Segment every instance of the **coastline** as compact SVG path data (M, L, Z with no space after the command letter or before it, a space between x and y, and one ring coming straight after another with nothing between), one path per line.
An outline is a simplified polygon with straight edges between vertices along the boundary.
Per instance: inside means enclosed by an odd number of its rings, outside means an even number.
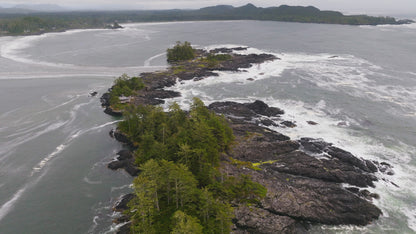
M381 215L381 211L371 203L372 198L378 199L379 195L370 193L365 187L374 187L373 182L378 180L374 173L379 172L389 175L393 174L390 164L362 159L319 139L305 138L292 140L288 137L264 127L272 125L283 128L290 127L297 127L294 123L284 120L284 111L260 101L250 103L223 102L210 104L209 109L225 116L234 132L236 143L232 150L222 157L221 168L225 174L234 175L249 174L255 182L262 184L268 189L268 193L259 206L248 209L243 206L236 206L235 212L234 233L242 233L246 231L254 231L268 233L275 231L288 232L307 230L309 225L318 224L330 224L335 225L342 224L365 225L376 219ZM229 49L221 48L212 53L227 53L239 59L207 69L198 69L190 63L175 64L175 66L186 66L175 74L175 67L169 69L167 73L161 72L145 73L141 75L146 88L138 93L132 102L136 105L156 105L164 103L163 99L173 97L181 94L164 91L163 88L172 86L179 80L192 80L197 81L207 76L213 76L216 70L222 69L237 72L242 68L246 68L269 60L278 58L267 55L260 56L248 55L240 57L233 55L233 51L244 50L243 47ZM118 165L112 169L131 167L133 156L126 152L120 153ZM111 135L121 142L129 145L128 137L115 130ZM108 114L114 112L105 100L109 100L103 96L102 100ZM124 207L128 199L115 206L115 210L122 211L120 207ZM123 216L117 222L127 221L128 217ZM320 124L310 121L310 125ZM120 230L129 230L124 227Z

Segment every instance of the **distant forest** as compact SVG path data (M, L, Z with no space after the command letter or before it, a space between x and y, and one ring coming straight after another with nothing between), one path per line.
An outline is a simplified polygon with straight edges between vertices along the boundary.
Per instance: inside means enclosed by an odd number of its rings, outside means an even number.
M414 22L410 20L397 20L391 17L376 17L364 15L345 15L336 11L322 11L314 7L290 6L284 5L277 7L261 8L257 7L252 4L239 7L224 5L203 8L196 10L158 10L136 11L117 11L69 12L47 13L8 14L6 13L0 14L0 35L24 35L39 34L47 32L58 32L73 29L100 28L112 28L114 23L145 22L180 21L224 20L254 20L315 23L354 25L406 24Z

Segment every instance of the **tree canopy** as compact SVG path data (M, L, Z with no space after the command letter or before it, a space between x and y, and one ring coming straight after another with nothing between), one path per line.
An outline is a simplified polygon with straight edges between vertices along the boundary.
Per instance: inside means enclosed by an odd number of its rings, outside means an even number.
M136 162L142 171L134 181L133 186L136 197L130 204L130 212L132 219L132 232L140 233L230 233L233 215L232 202L255 204L266 195L266 189L261 185L252 181L249 176L228 177L219 173L220 155L230 148L235 137L225 118L216 114L208 109L200 99L195 98L189 112L184 111L175 103L171 105L168 112L164 112L161 107L149 106L129 106L124 113L125 120L119 123L119 129L129 137L137 148L135 152Z
M193 59L195 58L195 52L190 43L186 41L183 43L182 44L179 40L174 47L169 49L167 49L167 61L171 63L173 62L177 62L182 61Z

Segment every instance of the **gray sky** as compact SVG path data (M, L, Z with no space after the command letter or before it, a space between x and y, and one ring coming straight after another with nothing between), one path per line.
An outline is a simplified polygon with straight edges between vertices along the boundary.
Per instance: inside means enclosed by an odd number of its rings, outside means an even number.
M324 10L337 10L346 13L354 13L381 14L409 14L416 15L416 0L221 0L136 0L2 0L0 4L3 5L30 4L43 4L48 3L57 4L65 7L78 8L135 9L172 9L177 8L181 9L198 8L222 4L238 6L244 5L248 3L252 3L258 7L278 6L282 4L293 5L312 5Z

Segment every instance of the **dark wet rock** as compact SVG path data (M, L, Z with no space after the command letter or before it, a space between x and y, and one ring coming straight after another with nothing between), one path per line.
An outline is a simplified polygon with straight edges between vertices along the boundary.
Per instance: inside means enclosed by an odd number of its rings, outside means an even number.
M121 161L117 160L118 161L113 161L108 164L107 167L112 170L116 170L119 169L124 168L125 164L126 164L125 161Z
M216 112L216 113L223 114L229 116L241 117L250 118L250 119L256 116L256 113L251 109L247 106L243 104L234 102L216 102L209 105L208 108Z
M259 117L261 115L267 116L269 117L274 116L278 116L284 113L284 111L278 108L274 107L270 107L266 104L259 100L257 100L252 103L244 103L244 104L233 102L227 101L229 102L216 102L209 105L208 108L218 113L230 116L249 118Z
M346 224L365 225L376 219L381 215L381 211L374 205L366 200L342 188L340 184L316 179L284 173L269 168L269 164L264 164L261 171L226 164L223 169L230 175L249 174L253 180L264 185L268 191L266 197L262 201L261 207L271 213L289 217L298 221L305 221L336 225L339 224Z
M142 93L144 94L139 93L138 97L139 96L141 96L152 99L153 98L159 99L163 99L179 97L182 95L180 93L176 91L166 90L160 89L162 90L148 90Z
M317 153L323 153L333 145L318 139L302 138L299 142L291 141L285 141L275 142L270 140L274 137L263 135L259 126L253 134L242 135L243 123L233 124L233 128L236 133L238 143L230 155L233 158L241 161L262 162L259 166L261 170L254 170L236 165L227 164L223 166L223 170L229 175L234 176L240 174L250 174L253 180L264 185L268 190L268 194L262 202L262 208L273 214L288 217L297 221L305 221L329 224L346 224L365 225L381 216L381 211L367 200L378 197L378 194L372 194L354 187L355 193L343 188L340 184L348 184L360 187L374 186L373 182L378 178L352 164L357 164L356 160L341 160L336 157L332 157L327 160L322 160L297 150L299 145ZM244 223L252 220L243 216L242 223L238 224L239 219L235 220L239 231L249 231L246 233L261 233L255 225L248 225ZM262 217L258 214L251 214L255 217ZM276 132L268 132L272 135ZM340 153L345 151L336 151Z
M151 98L143 97L137 96L139 97L135 97L133 101L133 104L138 105L158 105L163 104L166 102L163 100L155 98Z
M268 116L276 116L284 114L284 111L278 108L274 107L270 107L266 104L263 102L259 100L256 100L256 101L252 103L248 103L244 104L246 106L257 114Z
M366 172L373 172L375 171L371 171L367 166L367 162L356 157L349 152L334 146L329 146L326 151L329 155L338 159L341 161L357 167Z
M366 165L370 172L377 172L378 170L377 166L371 161L369 160L364 160Z
M284 154L290 152L297 150L299 148L299 144L295 141L279 141L273 142L263 141L264 136L254 134L246 140L243 140L242 144L240 144L233 149L232 157L242 161L259 162L274 160L278 159L276 155Z
M345 189L367 200L372 200L374 197L374 199L378 199L381 197L378 194L369 192L367 189L361 189L354 187L348 187Z
M299 142L306 151L313 153L323 153L326 148L332 145L333 144L325 142L321 139L307 138L301 138L299 141Z
M260 123L265 126L278 126L273 120L269 119L260 119L259 122Z
M134 177L138 175L141 171L136 165L135 167L135 163L134 160L127 160L126 159L127 163L124 168L125 171L129 174Z
M123 169L129 174L132 176L136 176L140 173L140 169L139 168L135 166L133 157L130 159L122 160L118 160L110 162L107 166L110 169L114 170Z
M248 49L248 47L235 47L233 48L218 48L210 50L209 53L228 53L228 54L233 52L234 51L243 51Z
M117 157L117 160L121 161L123 160L132 159L133 157L133 153L129 150L122 150L120 151L116 154L120 156Z
M337 126L344 127L348 126L348 122L344 121L340 121L342 122L338 122L337 125Z
M113 210L116 211L121 212L127 210L128 208L127 204L136 196L132 193L128 193L130 194L126 194L119 198L118 200L113 207Z
M318 123L313 121L308 121L306 122L310 125L318 125Z
M176 84L177 77L170 74L168 74L164 72L153 72L149 73L141 73L140 76L142 79L145 85L148 90L162 89L166 87L170 87Z
M253 78L249 78L246 80L250 81L254 81L254 79Z
M105 93L101 96L100 101L101 102L103 107L106 107L110 105L109 101L110 97L110 94L107 92Z
M88 94L92 97L93 97L97 95L99 93L95 91Z
M233 233L268 233L272 234L277 233L295 233L296 225L296 221L290 217L277 215L263 209L255 207L249 207L241 206L234 209L235 217L235 224L237 228Z
M239 71L244 68L249 68L253 66L253 64L259 64L268 61L272 61L278 59L280 59L270 54L256 54L242 55L238 55L234 54L232 60L225 61L221 63L221 66L216 70L225 71Z
M104 111L104 113L105 113L112 116L117 117L121 117L122 115L122 111L120 110L115 110L109 106L107 106Z
M328 58L338 58L340 56L331 56Z
M249 123L242 123L237 121L239 120L232 119L233 123L232 121L231 127L235 136L240 137L247 138L253 135L257 135L256 140L261 141L267 142L286 141L291 139L289 137L275 131L261 127L255 124Z
M296 127L297 125L291 121L283 121L279 124L281 124L287 127L292 128Z
M131 144L131 142L127 136L122 132L117 129L114 131L113 132L114 138L118 141L122 143L129 144Z
M123 216L118 217L113 220L113 223L119 224L128 222L130 221L130 217L126 215L121 215Z
M110 137L113 138L114 138L114 129L111 129L109 133Z
M123 224L121 227L120 226L116 232L116 234L130 234L131 222L130 222Z
M305 138L301 138L299 141L305 151L308 152L320 154L326 154L331 157L339 160L344 163L358 168L365 172L372 173L378 171L377 167L371 161L358 158L349 152L334 146L330 143L325 142L321 139Z
M355 187L348 187L345 189L353 193L358 194L360 190L359 188Z
M213 72L207 68L205 69L199 69L188 71L182 72L177 74L176 76L181 80L192 80L192 79L196 80L200 80L206 77L214 76L218 76L218 73Z
M248 47L235 47L233 48L232 49L232 50L239 51L244 51L248 49Z
M277 160L277 162L273 164L267 165L267 169L269 169L288 174L297 175L310 178L314 178L329 182L346 183L361 187L365 187L369 186L374 187L374 182L378 180L374 175L366 173L349 164L346 164L337 160L320 160L301 151L295 151L287 154L279 155L267 160Z
M380 162L382 163L375 162L376 166L377 165L380 172L388 175L393 175L395 174L393 170L393 168L390 164L385 162Z

